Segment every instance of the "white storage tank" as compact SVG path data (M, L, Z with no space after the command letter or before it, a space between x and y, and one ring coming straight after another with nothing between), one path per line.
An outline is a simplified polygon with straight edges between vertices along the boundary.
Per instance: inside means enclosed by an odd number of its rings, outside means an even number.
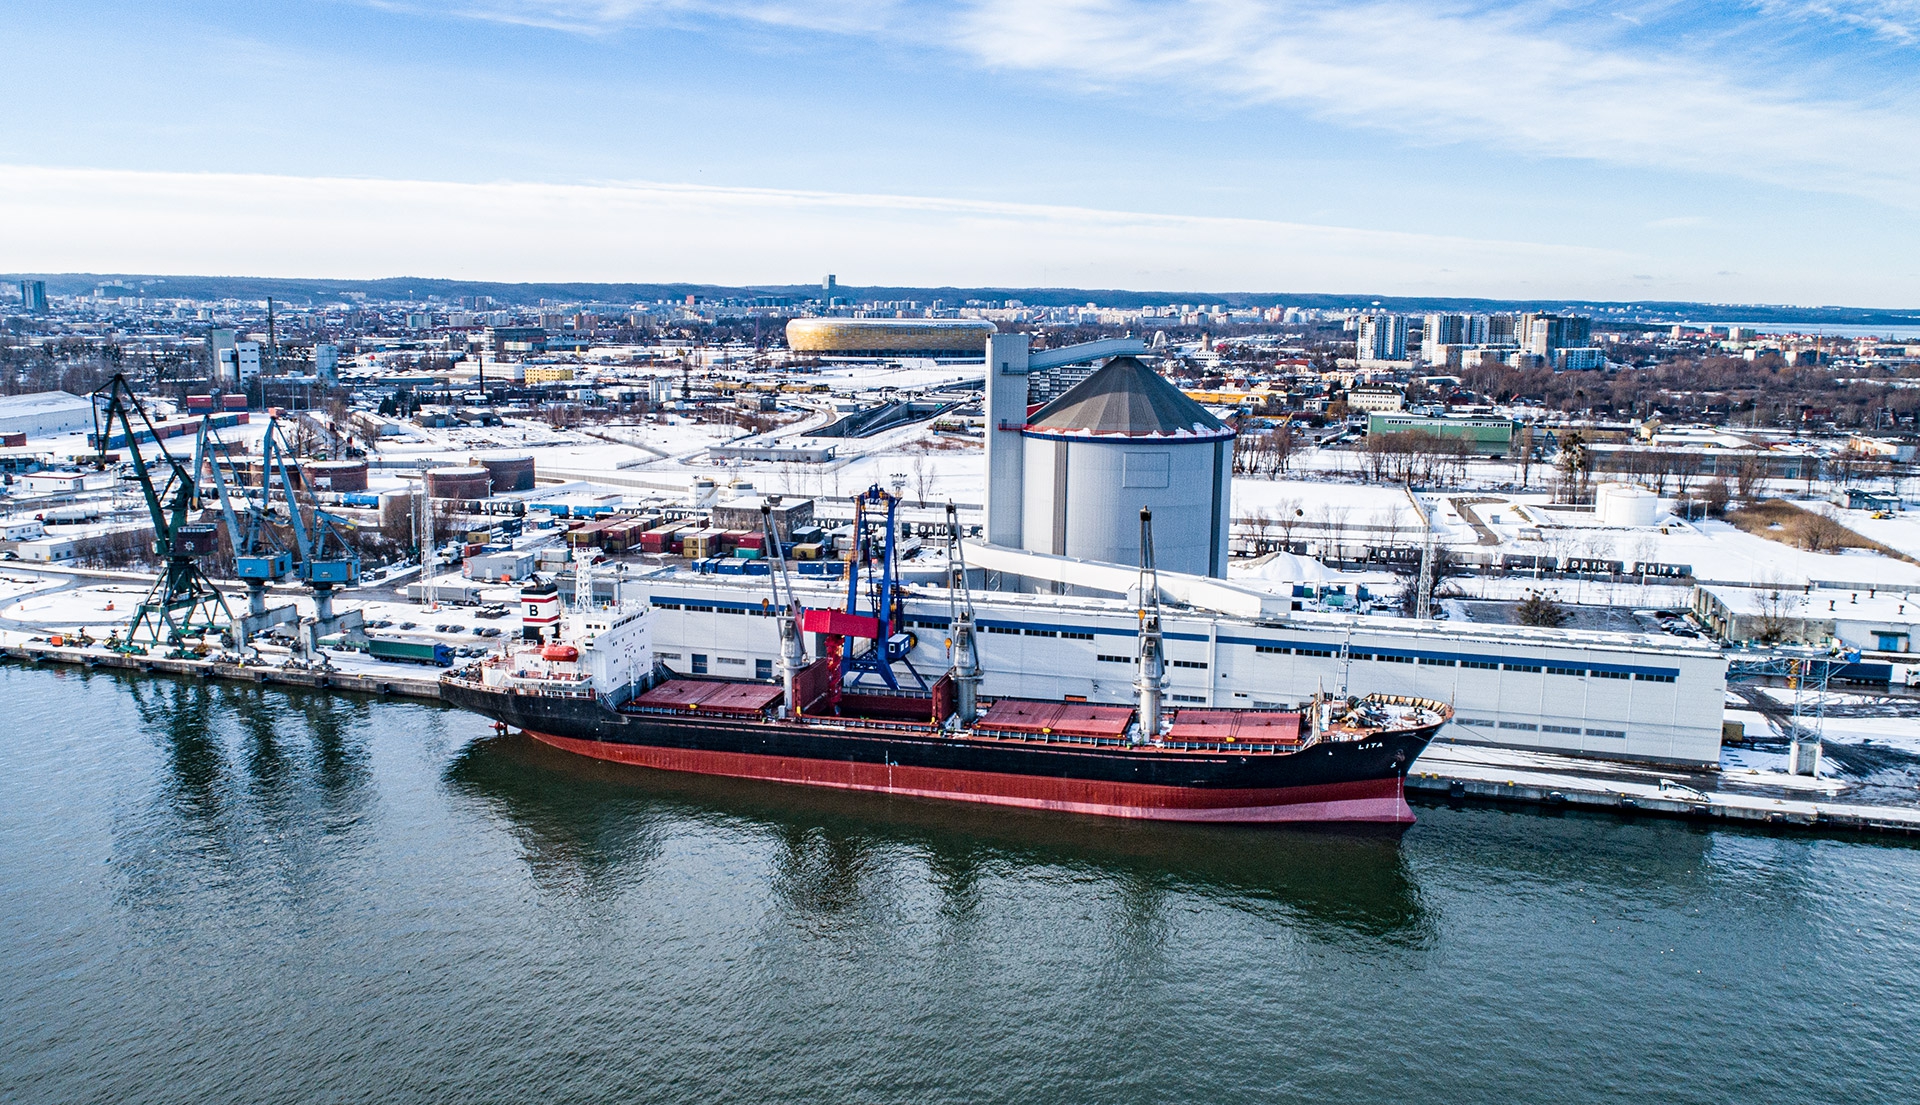
M1125 565L1139 563L1139 511L1151 508L1157 568L1222 578L1226 573L1234 431L1133 356L1115 358L1030 417L1021 431L1023 451L1021 541L1026 550Z
M1595 509L1597 519L1602 525L1626 527L1647 527L1655 524L1658 512L1658 496L1646 489L1622 484L1603 484L1597 489Z

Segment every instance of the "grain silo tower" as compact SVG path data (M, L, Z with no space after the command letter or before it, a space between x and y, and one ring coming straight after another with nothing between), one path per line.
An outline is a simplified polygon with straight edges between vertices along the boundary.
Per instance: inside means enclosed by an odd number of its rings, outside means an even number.
M1152 508L1157 566L1162 570L1225 577L1234 432L1134 356L1118 356L1026 419L1020 430L1020 546L1030 551L1126 565L1139 563L1139 509Z

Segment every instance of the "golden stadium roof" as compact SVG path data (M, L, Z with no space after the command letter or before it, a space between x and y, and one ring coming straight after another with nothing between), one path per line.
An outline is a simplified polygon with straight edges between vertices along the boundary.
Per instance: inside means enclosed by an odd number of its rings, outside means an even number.
M997 330L991 322L974 319L891 319L809 318L788 321L786 335L789 348L795 353L834 356L869 356L959 354L983 357L986 340Z

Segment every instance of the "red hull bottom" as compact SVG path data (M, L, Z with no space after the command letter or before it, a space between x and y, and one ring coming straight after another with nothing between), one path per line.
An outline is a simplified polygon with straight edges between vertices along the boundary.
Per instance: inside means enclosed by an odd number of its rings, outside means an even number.
M1048 778L1000 773L922 768L679 749L565 738L529 731L531 736L555 748L598 759L665 770L862 791L1126 818L1198 822L1360 822L1410 824L1415 820L1399 777L1275 789L1219 790Z

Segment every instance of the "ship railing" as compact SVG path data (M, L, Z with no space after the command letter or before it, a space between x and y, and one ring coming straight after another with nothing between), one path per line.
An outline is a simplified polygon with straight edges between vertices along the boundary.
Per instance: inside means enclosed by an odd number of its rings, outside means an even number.
M1287 745L1272 743L1251 744L1236 741L1231 743L1215 742L1169 741L1164 741L1158 746L1168 750L1238 753L1271 754L1297 751L1305 746L1305 741Z
M476 690L500 692L527 696L578 699L592 699L596 697L592 690L578 691L544 687L528 687L517 684L489 685L481 680L450 672L443 675L443 681Z
M801 719L808 722L825 723L853 728L927 735L937 727L931 720L926 722L896 721L814 714L803 714Z
M1056 745L1061 744L1104 747L1134 747L1128 739L1077 734L1052 733L1048 734L1001 730L975 729L974 735L997 740ZM1249 754L1271 754L1296 751L1306 744L1285 745L1274 743L1164 741L1137 747L1141 751L1192 751Z
M1416 696L1379 693L1373 693L1364 697L1360 701L1385 705L1404 706L1432 711L1444 718L1451 716L1452 708L1449 704L1437 700Z

